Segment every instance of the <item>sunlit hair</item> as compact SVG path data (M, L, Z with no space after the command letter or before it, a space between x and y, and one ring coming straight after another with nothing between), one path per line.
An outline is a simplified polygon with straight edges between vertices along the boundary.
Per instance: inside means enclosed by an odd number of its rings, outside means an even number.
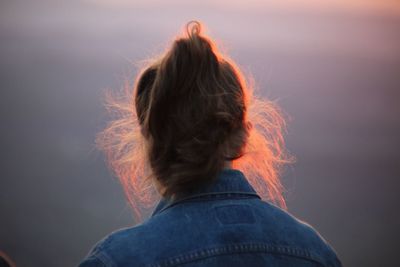
M162 195L166 197L176 196L212 182L223 168L226 160L232 160L232 168L241 170L263 198L281 207L286 208L280 177L282 166L292 160L285 151L284 142L285 121L279 108L274 102L254 95L254 86L248 83L238 67L230 58L218 51L215 43L202 33L204 26L198 21L191 21L185 25L185 36L176 37L171 47L159 56L148 60L139 72L133 86L127 83L121 95L106 94L106 108L116 116L97 136L96 143L99 148L104 151L109 166L120 180L130 204L139 220L144 209L152 206L159 195L155 185L162 185Z

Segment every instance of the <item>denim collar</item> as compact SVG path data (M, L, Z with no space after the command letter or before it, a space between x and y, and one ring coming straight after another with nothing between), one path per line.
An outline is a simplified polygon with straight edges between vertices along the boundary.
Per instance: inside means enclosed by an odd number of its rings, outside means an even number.
M167 198L163 197L161 198L151 216L152 217L157 214L174 205L182 202L189 199L199 198L206 199L211 197L227 195L231 195L233 194L238 195L251 196L261 198L250 184L244 174L240 170L236 169L222 169L219 174L217 178L214 183L205 187L200 188L196 190L190 194L181 196L174 200Z

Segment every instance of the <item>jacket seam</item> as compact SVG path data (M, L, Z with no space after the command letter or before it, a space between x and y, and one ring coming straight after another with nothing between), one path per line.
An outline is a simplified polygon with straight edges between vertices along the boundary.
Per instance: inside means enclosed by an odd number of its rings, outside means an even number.
M185 198L177 200L177 201L169 204L164 207L154 214L155 215L165 210L178 204L189 202L204 201L220 200L233 199L240 199L257 198L261 199L261 197L256 193L247 193L239 192L231 191L233 192L215 193L207 193L199 194Z
M213 257L221 255L226 255L242 253L255 253L278 254L305 259L311 261L313 261L323 266L326 266L323 261L321 257L311 251L296 247L284 246L279 246L270 244L260 243L237 243L221 246L214 246L202 249L195 250L170 258L158 263L153 263L145 266L150 267L171 267L196 261L206 258Z
M107 255L102 252L99 252L93 255L93 257L97 258L102 264L105 267L115 267L114 263L113 262Z

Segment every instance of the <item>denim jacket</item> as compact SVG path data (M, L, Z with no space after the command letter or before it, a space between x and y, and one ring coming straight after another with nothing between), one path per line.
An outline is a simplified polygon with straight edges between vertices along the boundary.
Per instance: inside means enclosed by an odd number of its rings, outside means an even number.
M128 266L163 267L172 267L227 266L231 267L242 266L250 267L267 266L299 266L303 267L320 266L338 267L342 265L334 250L312 226L296 218L287 212L261 199L241 171L234 169L224 169L220 173L216 182L191 194L173 201L163 198L159 202L152 214L147 220L136 226L119 230L110 234L96 244L84 260L80 263L79 267L119 267Z

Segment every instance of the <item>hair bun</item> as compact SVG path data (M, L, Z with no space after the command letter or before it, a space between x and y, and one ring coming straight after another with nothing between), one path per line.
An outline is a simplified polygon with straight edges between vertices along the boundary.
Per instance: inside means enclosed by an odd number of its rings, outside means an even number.
M202 29L202 25L199 21L195 20L190 20L186 25L186 31L188 35L189 39L190 38L194 36L199 36L201 33Z

